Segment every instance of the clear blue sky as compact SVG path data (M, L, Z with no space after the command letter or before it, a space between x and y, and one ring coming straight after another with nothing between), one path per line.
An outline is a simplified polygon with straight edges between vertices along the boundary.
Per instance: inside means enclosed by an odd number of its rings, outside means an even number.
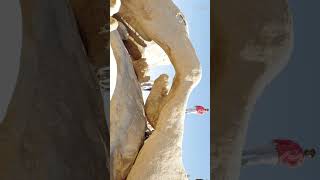
M203 70L202 78L198 86L196 87L191 95L188 103L188 107L192 107L195 105L202 105L211 109L210 104L210 0L173 0L183 13L188 21L189 31L191 40L202 65L202 72ZM183 148L183 159L186 170L191 179L201 178L210 180L210 114L208 113L202 116L192 115L187 115L185 121L185 130ZM151 79L153 80L163 73L167 73L170 77L170 81L174 76L174 70L172 66L161 66L151 70Z

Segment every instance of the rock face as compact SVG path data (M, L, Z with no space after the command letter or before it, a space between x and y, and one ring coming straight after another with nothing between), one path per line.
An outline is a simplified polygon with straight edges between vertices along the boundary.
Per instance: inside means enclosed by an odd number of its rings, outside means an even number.
M149 104L146 108L153 118L148 120L157 128L152 134L144 143L140 150L136 148L142 145L141 132L146 131L141 127L146 123L143 107L140 87L138 87L137 80L132 75L132 65L128 60L141 60L131 53L133 49L126 51L119 35L117 31L111 35L111 42L118 68L116 88L112 97L111 106L113 106L115 98L119 99L118 108L111 108L111 119L111 144L112 170L112 179L119 179L138 180L187 179L182 160L182 143L184 127L185 112L186 106L190 93L200 80L201 76L201 68L196 54L188 37L188 33L185 21L182 21L183 15L171 0L158 0L154 1L140 0L136 1L130 0L121 1L120 12L114 17L118 20L124 23L130 36L129 39L134 40L135 48L135 53L141 50L143 55L143 49L148 43L140 41L152 41L158 44L169 58L176 71L176 75L172 87L167 95L167 77L164 75L159 77L158 81L154 85L149 98ZM135 72L146 73L145 66L135 66ZM140 80L146 74L140 74L138 76ZM158 99L161 103L155 103ZM133 47L132 44L126 48Z
M152 89L146 101L145 108L146 113L148 120L148 121L153 128L155 129L159 116L160 113L164 104L163 105L166 96L168 95L168 78L170 78L166 75L164 74L160 76L155 80L155 81Z
M90 63L98 67L103 66L109 65L109 61L107 61L107 54L105 51L105 45L108 38L109 34L105 33L103 34L99 33L102 27L107 23L105 19L107 15L105 8L107 4L102 1L96 0L90 1L92 0L70 0L70 2L79 30L86 52L89 58Z
M240 172L241 151L245 141L246 132L250 115L257 99L264 89L270 82L287 64L290 56L293 45L293 39L292 18L286 0L274 0L262 1L246 0L242 1L228 0L215 2L214 21L214 27L215 37L213 50L215 54L214 61L215 70L214 95L214 114L212 142L211 147L213 148L211 170L213 179L222 180L234 180L238 179Z
M109 178L109 155L109 139L103 112L101 96L96 86L89 64L92 59L88 58L87 53L79 33L79 29L75 20L77 16L72 13L71 6L64 0L30 0L28 1L20 1L23 21L23 37L20 70L15 90L4 120L0 125L0 180L7 180L68 180L72 179L83 180L93 179L100 180L105 180Z
M115 180L122 180L126 178L130 170L143 143L146 126L146 119L144 113L144 106L139 83L134 70L130 55L128 53L125 46L125 44L121 41L127 39L126 34L127 31L124 26L117 22L115 18L110 17L111 22L110 35L110 63L111 67L110 76L110 97L111 101L110 112L110 152L111 162L110 179ZM111 5L110 7L111 15L115 14L119 10L121 2L117 0L110 1Z
M144 134L146 127L146 119L144 113L144 106L140 86L134 71L132 63L129 55L126 51L119 34L116 30L111 33L111 44L117 64L117 80L115 90L111 99L110 116L110 146L111 168L111 179L119 180L125 179L129 172L144 141Z

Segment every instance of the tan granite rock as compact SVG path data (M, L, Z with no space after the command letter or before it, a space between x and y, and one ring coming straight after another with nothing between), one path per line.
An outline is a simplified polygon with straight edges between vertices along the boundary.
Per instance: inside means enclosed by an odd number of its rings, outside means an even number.
M151 91L146 101L145 108L146 114L148 121L153 128L154 129L156 129L156 125L163 105L164 99L168 94L169 89L168 88L168 75L164 74L162 75L161 75L155 80Z
M131 58L127 52L119 34L116 30L111 33L111 45L117 65L117 76L115 89L111 100L110 113L110 141L111 175L111 180L120 180L125 179L129 172L144 141L144 134L146 127L146 118L144 112L144 107L141 89L132 64Z
M151 180L176 179L187 179L182 160L182 143L184 127L185 111L187 102L190 94L193 89L198 83L201 78L201 68L196 54L188 37L186 24L180 21L176 16L182 14L171 0L157 0L153 1L141 0L135 1L131 0L127 0L122 2L119 15L135 29L144 40L149 41L153 40L165 51L175 69L176 73L172 87L166 97L164 98L163 103L157 122L156 128L152 135L147 139L142 147L136 160L128 176L127 180L136 180L140 179Z

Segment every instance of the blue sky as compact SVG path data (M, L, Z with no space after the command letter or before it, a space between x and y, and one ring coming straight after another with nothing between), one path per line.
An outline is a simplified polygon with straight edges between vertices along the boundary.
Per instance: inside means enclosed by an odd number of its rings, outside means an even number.
M211 109L210 104L210 0L173 0L185 16L188 22L190 37L191 40L198 56L202 66L202 78L199 84L192 93L188 102L188 107L192 107L195 105L202 105ZM210 114L208 113L202 116L192 115L187 115L185 121L185 130L183 146L183 159L186 170L190 177L190 179L202 178L203 179L210 179ZM151 79L155 80L160 74L165 73L169 74L171 81L174 76L174 70L172 66L160 66L150 71Z

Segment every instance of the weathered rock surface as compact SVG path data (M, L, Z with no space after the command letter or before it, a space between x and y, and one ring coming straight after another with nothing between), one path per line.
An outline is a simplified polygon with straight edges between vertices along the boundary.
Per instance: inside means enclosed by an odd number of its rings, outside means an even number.
M169 92L168 85L168 79L169 77L165 74L161 75L155 80L155 81L152 89L146 101L145 108L145 110L148 121L153 128L154 129L156 129L156 125L159 117L159 115L162 109L165 97L168 95L168 90Z
M125 179L129 172L144 141L144 133L146 129L146 118L144 114L144 107L140 85L135 74L130 56L127 52L119 34L116 30L111 33L111 45L117 65L117 77L116 86L112 97L110 111L110 138L111 172L111 180L120 180Z
M146 61L146 59L142 58L141 59L134 61L133 62L133 66L139 82L141 83L146 82L148 82L150 80L149 71L149 67Z
M89 67L89 59L85 51L74 16L66 0L30 0L28 1L20 1L23 21L23 37L20 70L15 90L4 120L0 125L0 180L7 180L86 180L90 179L105 180L109 178L108 164L109 140L105 122L100 94L96 87L93 75Z
M71 7L75 15L75 19L77 23L82 40L91 64L99 67L109 65L109 61L107 59L107 54L105 51L106 42L108 41L109 37L108 33L101 34L100 32L102 27L107 23L106 21L107 13L106 9L107 3L103 1L97 0L70 0Z
M187 102L191 92L201 79L201 68L196 54L189 39L186 24L183 20L183 15L171 0L158 0L154 1L140 0L125 0L121 2L120 11L113 17L125 25L129 34L129 38L132 42L131 45L124 46L120 36L117 31L111 34L111 42L118 68L116 88L113 95L111 103L111 143L112 179L119 180L117 179L140 180L187 179L182 160L182 144L184 128L185 111ZM162 53L166 55L174 67L176 72L173 84L169 93L167 88L168 78L166 75L161 75L154 85L146 108L151 118L149 120L156 128L148 139L142 145L143 137L145 131L146 119L144 115L144 108L140 86L137 79L144 83L148 65L144 58L143 52L151 43L155 43L157 48L162 50ZM133 64L137 77L134 77ZM151 41L149 44L144 41ZM116 106L116 98L118 102ZM140 52L142 56L140 59Z
M214 22L215 41L213 45L215 74L214 91L214 114L212 142L211 171L213 179L220 180L234 180L238 179L240 172L241 151L244 144L249 118L257 99L264 89L270 82L285 66L288 62L293 44L293 39L292 18L286 0L275 0L261 1L247 0L241 1L231 0L215 1Z
M130 39L127 40L126 41L125 39L124 44L129 53L132 58L132 60L140 60L142 57L142 55L139 49L138 45L136 45L134 41Z
M152 134L145 142L140 151L134 164L131 169L127 179L132 180L144 179L149 180L176 179L187 179L182 160L182 144L185 114L186 104L190 94L193 89L198 83L201 77L201 68L198 59L189 39L187 31L186 24L179 21L176 16L181 13L171 0L161 0L151 1L141 0L137 1L127 0L122 2L119 14L133 27L144 40L148 41L152 40L158 44L168 56L175 69L176 73L172 87L168 95L164 98L163 103L157 122L156 129Z

